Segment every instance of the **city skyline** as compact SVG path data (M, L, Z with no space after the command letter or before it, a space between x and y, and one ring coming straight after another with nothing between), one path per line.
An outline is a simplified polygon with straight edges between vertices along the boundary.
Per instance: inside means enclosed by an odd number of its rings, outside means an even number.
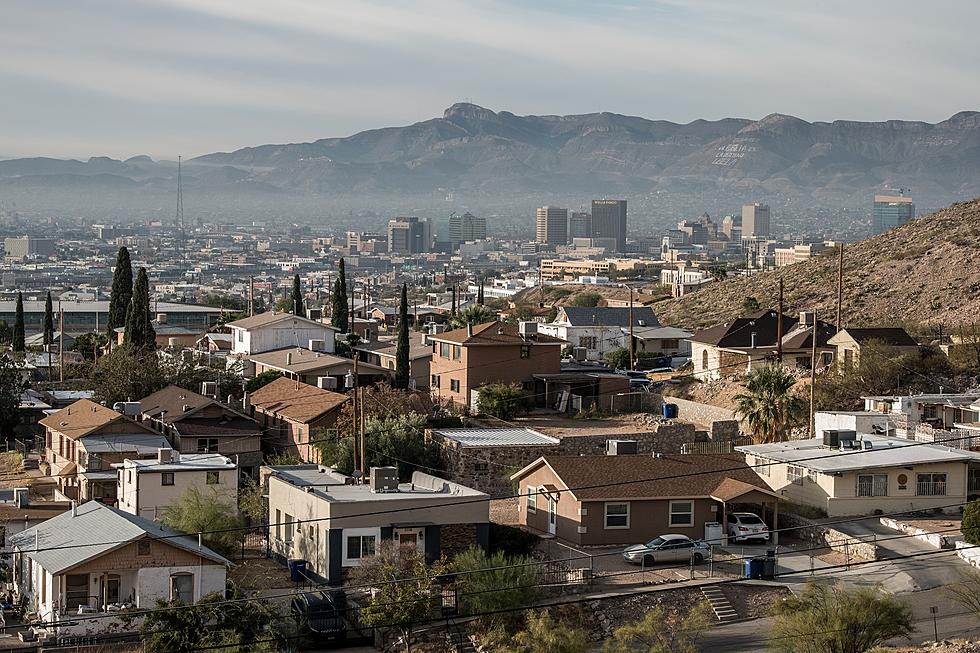
M422 2L407 8L385 2L346 5L292 1L279 8L259 2L156 0L133 4L105 0L82 7L65 2L44 3L15 2L5 8L0 79L8 93L0 117L10 128L0 144L0 157L35 156L190 156L264 143L297 142L348 135L365 129L425 120L460 99L519 114L577 114L604 111L679 122L735 116L757 118L777 111L809 120L945 119L958 111L980 108L980 90L973 82L977 57L967 33L980 16L980 8L958 1L939 14L915 3L864 3L814 11L766 1L734 6L716 2L619 3L599 9L585 2L536 4ZM548 44L596 41L618 43L608 51L553 47ZM892 37L914 25L918 49Z

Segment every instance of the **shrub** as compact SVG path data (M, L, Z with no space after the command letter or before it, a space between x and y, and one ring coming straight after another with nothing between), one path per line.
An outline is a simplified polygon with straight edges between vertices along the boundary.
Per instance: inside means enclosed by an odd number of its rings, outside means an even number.
M967 505L963 511L961 527L961 531L966 542L976 545L980 545L980 500L974 500Z
M505 384L500 383L486 385L480 388L477 404L477 412L504 420L511 419L524 411L526 407L526 397L520 386L516 384Z
M248 380L245 385L245 390L248 392L253 392L283 376L281 372L273 370L267 370Z
M473 547L456 556L451 565L451 571L458 573L457 582L463 607L469 614L492 613L481 616L481 623L488 629L498 626L513 625L515 618L519 618L521 613L512 609L533 604L538 594L538 566L531 563L528 557L508 557L502 551L488 555L478 548Z
M597 307L602 298L602 297L599 293L592 291L586 291L579 294L572 299L570 305L574 307Z

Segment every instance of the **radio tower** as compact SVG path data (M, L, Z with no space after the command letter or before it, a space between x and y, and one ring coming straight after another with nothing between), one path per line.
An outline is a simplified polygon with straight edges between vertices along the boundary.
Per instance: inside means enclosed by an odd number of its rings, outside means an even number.
M177 193L177 201L175 221L176 241L177 251L178 257L183 257L184 226L183 197L182 192L182 173L181 171L182 157L178 156Z

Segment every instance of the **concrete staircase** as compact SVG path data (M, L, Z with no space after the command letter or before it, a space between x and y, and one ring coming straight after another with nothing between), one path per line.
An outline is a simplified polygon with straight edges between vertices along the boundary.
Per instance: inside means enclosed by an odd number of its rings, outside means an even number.
M708 601L719 622L726 623L739 620L739 616L731 604L722 592L717 586L705 586L700 589Z

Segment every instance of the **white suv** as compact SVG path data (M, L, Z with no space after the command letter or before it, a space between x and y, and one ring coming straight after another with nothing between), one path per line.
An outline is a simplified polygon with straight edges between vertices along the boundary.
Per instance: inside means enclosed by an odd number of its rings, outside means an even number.
M728 533L731 540L738 541L743 541L751 539L757 539L765 542L769 542L769 531L768 527L760 517L752 513L739 512L741 513L732 513L728 515Z

